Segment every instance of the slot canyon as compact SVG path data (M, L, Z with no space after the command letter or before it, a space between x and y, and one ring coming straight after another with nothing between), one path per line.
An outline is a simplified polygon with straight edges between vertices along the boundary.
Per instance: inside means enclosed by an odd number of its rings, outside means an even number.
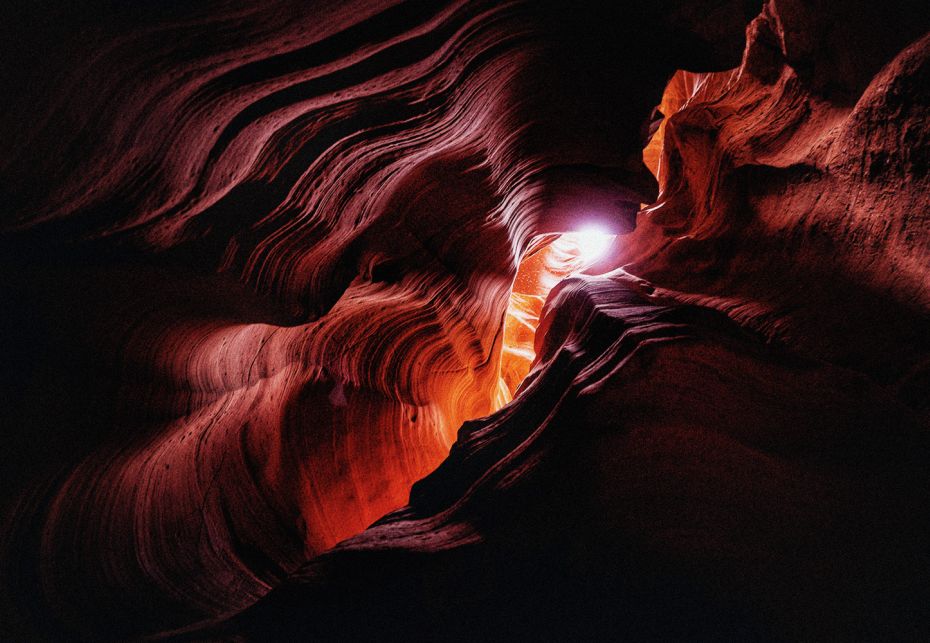
M2 23L0 115L0 345L2 360L0 519L0 641L553 640L927 641L930 622L930 9L917 0L648 0L573 2L566 0L231 0L196 3L46 0L7 8Z

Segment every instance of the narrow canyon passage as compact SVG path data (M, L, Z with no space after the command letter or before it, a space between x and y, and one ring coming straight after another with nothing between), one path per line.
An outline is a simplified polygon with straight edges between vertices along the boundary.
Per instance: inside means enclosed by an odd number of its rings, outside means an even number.
M15 8L2 28L0 123L0 318L2 466L0 472L0 640L925 640L930 634L930 468L930 16L921 2L670 1L229 0L144 6L93 0L80 6L54 1Z
M605 255L617 241L617 236L593 227L587 228L580 226L581 230L540 238L522 258L512 288L504 322L500 372L502 393L501 400L508 402L513 398L530 369L536 357L536 334L544 304L551 290L561 280L594 268L605 259Z

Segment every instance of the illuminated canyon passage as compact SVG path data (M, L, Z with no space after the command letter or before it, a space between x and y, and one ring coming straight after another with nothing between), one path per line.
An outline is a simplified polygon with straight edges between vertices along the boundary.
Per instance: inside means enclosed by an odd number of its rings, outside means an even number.
M504 1L297 0L131 3L47 1L10 8L1 23L0 160L0 429L0 641L505 640L927 640L930 636L930 73L930 15L923 1L756 0Z

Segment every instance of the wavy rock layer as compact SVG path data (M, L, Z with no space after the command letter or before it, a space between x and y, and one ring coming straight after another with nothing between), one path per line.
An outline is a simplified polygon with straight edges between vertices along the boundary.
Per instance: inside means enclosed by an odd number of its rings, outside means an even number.
M842 7L818 3L770 2L748 29L748 45L740 68L717 74L677 74L661 103L669 117L646 159L658 174L662 191L657 203L648 209L617 261L681 299L722 309L737 320L810 355L858 370L899 391L912 404L926 408L930 342L930 235L927 121L930 116L930 45L927 14L904 2L888 7L862 2Z
M746 2L482 2L280 2L123 9L104 3L73 9L42 4L23 11L3 41L4 101L0 253L3 271L4 437L0 610L5 638L123 639L147 635L334 638L401 635L413 638L628 635L632 637L919 638L927 632L927 517L928 283L928 27L921 5L769 1L762 11ZM615 246L609 277L563 280L540 310L540 290L528 288L524 322L541 315L530 364L527 333L512 332L524 360L506 360L507 312L519 261L552 235L596 222L612 233L628 233L638 217L639 228Z
M743 62L735 71L712 74L677 73L659 107L667 117L643 155L660 180L661 195L614 255L615 262L655 283L650 286L619 271L605 278L565 281L549 297L536 337L536 363L514 402L487 419L465 424L446 462L413 488L409 505L305 566L255 607L213 631L257 640L266 635L363 635L496 637L678 639L922 640L930 629L927 540L928 365L927 129L930 104L926 16L915 6L825 5L774 0L750 26Z
M246 608L301 564L406 502L410 485L440 464L463 421L495 411L508 397L499 384L503 321L519 258L540 235L571 230L583 214L616 231L629 229L640 203L654 200L657 184L641 162L642 127L673 69L720 70L736 65L747 15L741 3L632 2L616 12L612 7L558 2L283 2L122 8L106 1L73 7L40 2L5 23L3 49L4 100L2 177L3 377L9 396L2 409L6 457L2 482L2 623L12 637L124 638L169 630Z
M409 505L308 564L254 607L210 634L248 639L373 637L471 640L493 638L688 640L915 638L930 618L924 598L930 562L925 551L928 490L926 425L899 399L861 374L769 347L719 312L645 294L642 285L620 272L605 277L564 280L550 295L539 330L538 361L515 401L493 416L464 424L449 456L436 471L413 487Z

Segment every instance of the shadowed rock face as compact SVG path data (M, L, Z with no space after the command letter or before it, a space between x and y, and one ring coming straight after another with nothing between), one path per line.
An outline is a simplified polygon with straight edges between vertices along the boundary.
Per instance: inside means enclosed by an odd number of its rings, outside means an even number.
M663 193L644 215L618 260L631 272L649 279L682 299L723 309L736 320L786 342L805 353L859 370L900 391L911 403L925 408L930 337L927 333L930 287L927 271L930 242L926 212L928 186L926 128L929 104L927 18L898 5L886 8L857 3L852 7L801 6L792 2L770 2L747 29L748 41L742 65L733 71L706 75L680 74L669 87L663 105L671 116L664 126L662 156L657 164Z
M764 7L740 2L634 2L616 6L551 2L219 3L208 6L33 8L23 10L4 42L2 133L0 241L5 452L0 540L2 634L20 638L322 638L593 637L920 638L927 630L927 396L929 392L928 26L918 3L879 7L770 0ZM549 294L536 335L536 361L511 403L501 361L505 311L518 264L546 235L593 222L621 234L605 276L566 279ZM643 152L655 104L666 118Z
M211 634L244 635L245 639L315 637L507 638L758 639L913 637L925 623L926 529L915 518L927 513L926 428L912 410L863 375L766 346L719 312L650 296L624 272L563 282L548 299L536 366L513 403L490 418L466 423L444 464L412 488L409 505L314 560L252 608Z

